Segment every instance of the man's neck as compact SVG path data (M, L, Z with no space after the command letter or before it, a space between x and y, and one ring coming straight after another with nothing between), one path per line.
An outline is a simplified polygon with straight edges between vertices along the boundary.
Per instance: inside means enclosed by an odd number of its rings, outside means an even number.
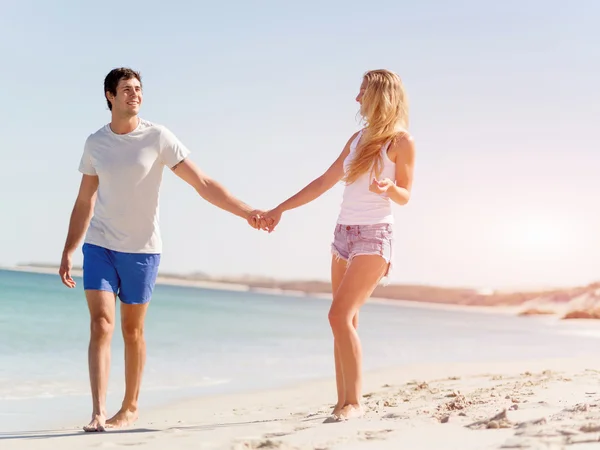
M137 116L123 118L117 117L113 115L111 120L110 127L112 131L116 134L127 134L135 130L139 123L139 117Z

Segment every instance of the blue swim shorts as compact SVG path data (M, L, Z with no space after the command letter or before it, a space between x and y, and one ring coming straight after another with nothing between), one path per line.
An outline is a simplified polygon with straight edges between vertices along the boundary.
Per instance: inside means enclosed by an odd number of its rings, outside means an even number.
M85 243L82 248L83 254L83 280L84 290L99 290L113 292L124 304L143 304L150 301L154 288L160 262L160 254L127 253L110 250L96 245Z

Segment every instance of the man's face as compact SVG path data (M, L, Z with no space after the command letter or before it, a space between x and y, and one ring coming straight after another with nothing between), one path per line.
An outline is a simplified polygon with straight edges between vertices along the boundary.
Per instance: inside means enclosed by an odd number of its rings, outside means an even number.
M142 88L140 82L137 78L134 77L126 80L122 79L118 83L115 96L108 92L106 94L112 105L112 111L118 114L132 117L138 115L143 98Z

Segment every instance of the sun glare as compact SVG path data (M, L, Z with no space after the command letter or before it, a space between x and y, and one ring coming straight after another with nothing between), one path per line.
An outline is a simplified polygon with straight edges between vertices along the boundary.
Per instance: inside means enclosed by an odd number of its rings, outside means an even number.
M572 234L561 220L552 220L542 217L526 217L511 223L505 236L508 246L514 251L523 256L536 256L550 257L563 252L569 246Z

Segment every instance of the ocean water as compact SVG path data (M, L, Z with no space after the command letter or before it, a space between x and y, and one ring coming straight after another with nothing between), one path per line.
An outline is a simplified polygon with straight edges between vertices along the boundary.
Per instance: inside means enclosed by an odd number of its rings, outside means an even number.
M327 319L329 301L317 298L158 285L148 312L146 325L147 359L140 402L142 408L188 397L282 386L300 381L334 376L332 338ZM39 274L0 270L0 431L23 431L61 425L73 420L73 426L81 426L91 414L87 365L87 350L89 335L89 318L80 279L76 289L70 290L62 285L57 275ZM474 312L450 311L375 303L366 304L361 312L359 330L363 345L365 371L419 363L502 361L596 355L600 326L593 322L566 323L545 318L524 318ZM123 344L118 325L112 343L112 362L108 404L109 414L118 409L124 390Z

